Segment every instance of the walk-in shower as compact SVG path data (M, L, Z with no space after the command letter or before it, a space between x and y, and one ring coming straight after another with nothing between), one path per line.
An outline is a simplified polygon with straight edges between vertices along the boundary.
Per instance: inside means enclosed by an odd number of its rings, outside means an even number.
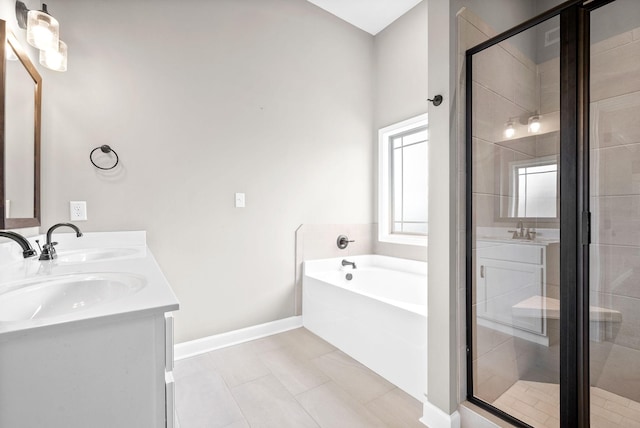
M482 42L466 52L466 180L467 390L469 399L519 426L552 427L619 427L640 426L640 189L640 2L633 0L573 1L564 3L502 34L494 35L478 16L468 20L468 28L459 32Z

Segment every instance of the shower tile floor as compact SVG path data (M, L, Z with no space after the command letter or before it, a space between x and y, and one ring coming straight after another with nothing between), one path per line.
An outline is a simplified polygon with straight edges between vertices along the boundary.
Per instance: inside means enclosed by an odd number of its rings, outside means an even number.
M517 418L535 427L559 428L559 385L554 384L519 380L513 386L494 401L494 405ZM632 428L640 428L640 403L631 400L596 387L591 387L591 428L615 428L619 427Z
M176 408L178 428L305 427L339 428L378 427L426 428L418 421L422 414L422 404L370 370L304 328L297 328L283 333L225 348L176 362L174 372L176 384Z

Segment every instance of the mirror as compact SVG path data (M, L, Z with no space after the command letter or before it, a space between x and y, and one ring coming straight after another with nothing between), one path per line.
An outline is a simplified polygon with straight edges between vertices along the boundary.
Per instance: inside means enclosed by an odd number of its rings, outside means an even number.
M13 34L7 30L5 21L0 20L0 56L3 71L0 75L0 93L2 97L0 104L0 228L4 229L40 226L40 165L41 87L42 78Z
M559 186L558 167L558 157L559 131L553 131L549 133L511 140L507 140L496 143L498 169L494 173L498 175L494 181L497 187L496 194L501 195L497 209L500 220L527 219L534 218L538 221L557 221L559 216L558 203Z
M531 160L513 161L509 166L509 175L511 187L511 194L514 195L509 206L509 217L520 218L557 218L557 199L558 165L556 156L550 156Z

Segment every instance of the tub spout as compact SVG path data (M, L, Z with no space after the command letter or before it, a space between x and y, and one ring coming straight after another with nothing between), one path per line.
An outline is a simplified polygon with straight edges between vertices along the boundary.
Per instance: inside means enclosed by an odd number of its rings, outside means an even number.
M343 259L341 263L343 267L344 266L352 266L353 269L356 269L356 265L355 262L350 262L345 259Z

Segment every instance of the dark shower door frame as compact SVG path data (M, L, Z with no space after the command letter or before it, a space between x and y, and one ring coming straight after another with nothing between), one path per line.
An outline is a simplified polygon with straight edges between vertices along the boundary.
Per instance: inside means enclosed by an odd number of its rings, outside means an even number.
M473 235L472 226L472 164L472 120L473 116L472 85L473 55L506 40L555 16L560 16L560 182L560 267L560 308L560 424L563 428L588 427L590 422L589 337L589 248L591 232L589 202L589 68L590 43L589 12L616 0L569 0L466 51L466 289L467 383L467 400L517 426L530 427L525 423L474 395L473 375L472 262Z

